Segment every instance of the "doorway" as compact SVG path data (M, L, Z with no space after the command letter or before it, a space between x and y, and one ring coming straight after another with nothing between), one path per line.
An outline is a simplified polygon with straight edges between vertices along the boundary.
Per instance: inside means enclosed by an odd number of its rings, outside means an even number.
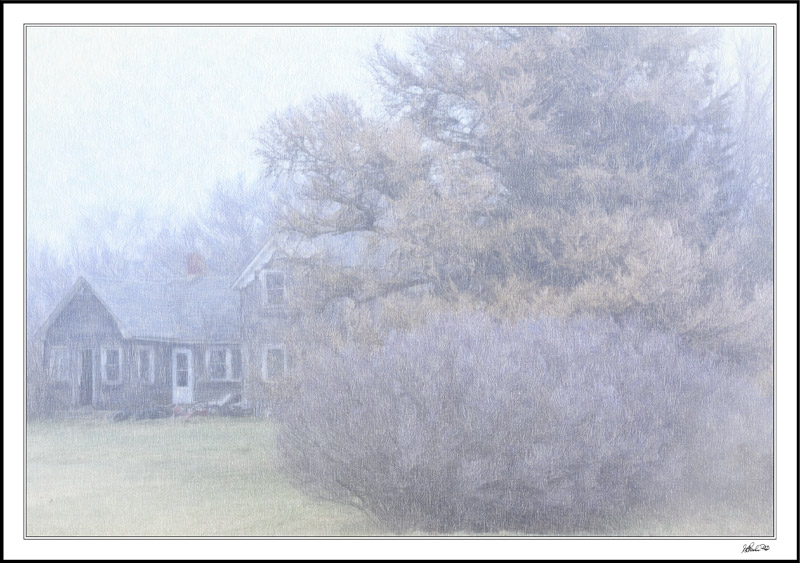
M184 404L191 403L193 399L193 386L192 357L191 350L183 348L173 350L172 364L173 380L173 404Z

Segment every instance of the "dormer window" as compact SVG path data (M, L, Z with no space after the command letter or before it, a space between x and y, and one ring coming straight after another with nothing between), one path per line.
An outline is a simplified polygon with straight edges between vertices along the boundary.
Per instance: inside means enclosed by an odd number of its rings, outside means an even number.
M276 272L262 271L260 275L264 298L264 303L268 305L280 305L285 303L285 277L283 272Z

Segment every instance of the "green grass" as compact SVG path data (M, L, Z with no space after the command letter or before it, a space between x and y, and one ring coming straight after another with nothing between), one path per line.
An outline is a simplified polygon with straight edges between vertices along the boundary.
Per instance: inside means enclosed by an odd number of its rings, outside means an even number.
M112 423L101 420L52 421L27 424L27 536L311 536L388 535L371 518L354 508L313 498L294 488L277 467L273 430L267 421L254 419L197 418L185 422L181 419Z
M314 498L295 488L279 470L276 458L274 428L267 421L256 419L206 418L113 422L97 419L36 422L27 425L27 536L360 536L393 535L373 519L352 507ZM716 511L700 504L692 508L684 504L676 513L658 515L629 512L620 519L617 535L730 535L744 517L734 512ZM407 535L428 535L412 531ZM513 531L496 535L516 535Z

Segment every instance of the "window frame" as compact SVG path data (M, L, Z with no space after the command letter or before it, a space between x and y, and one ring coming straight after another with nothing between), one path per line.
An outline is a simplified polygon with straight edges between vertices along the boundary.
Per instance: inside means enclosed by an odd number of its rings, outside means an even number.
M101 347L101 369L102 383L108 385L121 385L123 382L122 366L123 358L123 351L121 347L116 346ZM113 380L108 379L108 375L107 371L108 365L107 353L110 351L117 351L117 378Z
M155 384L155 348L152 346L136 346L136 370L137 368L136 377L137 381L151 385ZM144 351L148 352L149 356L149 377L147 380L143 380L141 376L141 367L142 369L141 353Z
M179 354L185 354L187 358L187 383L186 388L193 388L194 384L193 361L193 353L191 348L187 347L177 347L172 349L172 364L170 386L173 390L179 387L182 388L185 386L177 386L178 367L178 363L177 359Z
M261 359L261 380L265 383L278 381L276 377L272 376L268 373L268 360L269 352L273 350L280 350L283 357L283 364L282 368L283 372L280 377L285 377L288 372L288 357L285 344L281 343L268 343L262 348Z
M172 402L176 404L186 404L194 401L195 387L197 383L194 378L194 360L195 356L194 352L190 346L179 346L172 349L172 367L170 371L170 380L169 385L172 392ZM186 385L178 385L178 357L183 353L186 357Z
M287 302L287 290L286 275L284 271L272 269L264 269L259 272L259 279L262 303L268 307L279 307L285 305ZM275 292L276 288L268 287L267 280L269 276L276 276L276 275L280 276L281 282L280 288L281 292L281 298L280 302L270 302L269 295L270 290Z
M70 367L71 355L69 346L59 345L50 347L50 356L48 366L48 371L51 381L58 383L72 382L72 379ZM59 371L62 375L61 377L56 377L55 366L57 357L63 358L65 370L63 372Z
M205 352L205 371L206 379L210 381L234 381L232 366L232 352L230 347L222 346L213 346L207 348ZM216 377L212 377L210 368L211 366L211 357L213 352L219 352L224 350L225 356L225 374L223 378Z

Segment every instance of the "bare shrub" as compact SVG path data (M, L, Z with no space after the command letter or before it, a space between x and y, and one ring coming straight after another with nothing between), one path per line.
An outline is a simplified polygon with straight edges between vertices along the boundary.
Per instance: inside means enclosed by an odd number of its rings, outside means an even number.
M702 509L724 510L730 500L738 507L730 519L693 522L689 534L771 532L771 400L754 391L734 366L689 351L672 335L644 330L635 324L585 318L566 321L544 320L502 325L478 315L432 315L426 325L409 333L391 335L383 346L322 349L300 360L293 388L280 412L279 444L288 470L308 491L363 508L397 531L472 532L520 531L533 534L618 533L643 524L630 519L674 513L673 523Z
M25 375L26 381L26 419L31 420L41 418L50 417L69 406L69 385L65 383L54 383L44 363L41 344L28 339L26 343L26 367Z

